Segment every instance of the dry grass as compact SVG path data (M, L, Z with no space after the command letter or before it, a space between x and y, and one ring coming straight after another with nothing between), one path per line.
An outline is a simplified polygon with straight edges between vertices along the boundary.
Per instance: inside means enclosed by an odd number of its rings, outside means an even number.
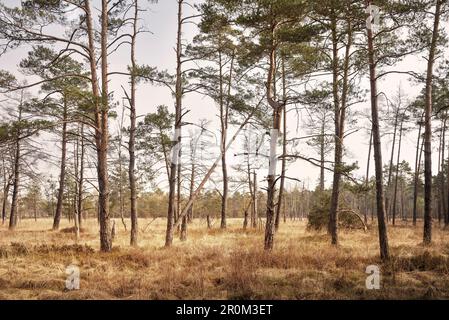
M377 235L375 227L365 233L361 231L341 231L339 248L331 247L327 234L306 232L304 222L290 222L282 225L275 242L275 250L269 254L262 251L263 232L254 230L244 232L241 228L241 219L230 219L228 231L207 230L204 221L197 221L189 227L188 241L184 242L177 240L172 248L163 248L165 221L160 218L150 225L146 232L140 234L140 248L130 248L128 235L120 222L116 223L117 231L114 250L109 253L99 253L98 228L95 220L85 223L80 242L76 243L68 222L64 221L60 232L50 231L51 221L47 219L37 221L24 220L15 232L9 232L5 226L0 226L0 299L406 299L449 298L449 232L434 227L434 244L426 248L421 244L422 228L404 225L389 229L390 245L394 257L390 263L381 266L378 256ZM81 272L81 290L65 291L65 268L72 263L79 264ZM365 285L365 267L372 264L380 265L382 273L381 290L366 290ZM140 223L141 229L149 222L142 219Z

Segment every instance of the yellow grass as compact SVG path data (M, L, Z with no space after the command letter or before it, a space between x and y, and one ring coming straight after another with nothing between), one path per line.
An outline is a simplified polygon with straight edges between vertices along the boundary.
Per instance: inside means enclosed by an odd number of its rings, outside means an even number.
M205 220L199 220L189 225L188 240L181 243L177 238L172 248L164 248L165 219L159 218L150 225L145 233L140 233L139 248L133 249L128 246L129 236L118 219L116 224L117 230L113 253L99 253L98 227L95 220L89 220L85 225L86 229L77 245L73 233L49 231L52 222L48 219L22 221L15 232L8 231L6 226L0 226L0 299L394 299L449 298L449 231L434 227L434 245L425 248L421 243L422 228L405 225L389 228L389 237L393 260L384 266L379 263L377 233L374 226L368 232L358 231L340 231L340 248L331 247L327 234L306 231L304 222L292 221L282 225L276 236L274 252L267 254L262 251L263 230L242 231L240 219L230 219L228 230L224 231L217 229L207 230ZM78 264L81 272L81 289L73 291L65 290L66 267L73 263ZM367 290L365 286L365 268L372 264L381 266L381 290ZM144 228L150 220L140 219L140 229ZM68 221L63 221L61 228L69 227Z

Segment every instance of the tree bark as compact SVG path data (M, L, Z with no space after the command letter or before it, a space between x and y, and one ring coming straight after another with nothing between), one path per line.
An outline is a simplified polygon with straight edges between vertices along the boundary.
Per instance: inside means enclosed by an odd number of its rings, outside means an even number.
M415 164L414 182L413 197L413 211L412 213L413 225L416 226L417 220L417 207L418 189L419 175L421 158L422 150L423 143L420 143L421 141L422 124L424 115L424 113L423 113L420 120L419 125L417 143L416 147Z
M399 108L397 108L395 116L394 125L393 137L392 146L389 164L388 173L387 188L385 198L385 205L387 212L387 221L389 221L390 217L390 205L389 198L390 200L391 182L393 172L393 168L394 154L396 143L397 131L399 116Z
M331 243L334 245L338 245L338 214L341 178L343 167L343 148L344 130L346 114L346 107L348 91L348 79L350 56L350 51L352 44L352 26L350 21L347 21L348 25L347 33L348 39L345 49L345 55L343 69L343 82L341 100L341 105L338 92L339 89L338 84L339 69L338 62L338 46L337 23L336 19L333 15L331 23L332 41L332 62L333 84L334 112L335 136L334 167L331 200L329 218L329 231L331 235Z
M4 186L3 196L2 207L2 225L4 225L6 220L6 209L9 192L10 187L11 185L9 181L8 180Z
M79 215L78 216L79 221L78 223L80 229L82 227L83 213L83 196L84 190L83 186L84 178L84 163L85 153L84 132L84 124L81 124L80 133L80 155L79 174L78 187L77 206Z
M368 201L368 196L369 190L368 192L369 179L369 175L370 163L372 146L373 136L372 130L371 129L370 136L369 147L368 154L366 171L365 182L365 187L366 189L364 199L364 204L365 208L364 213L364 220L365 224L367 224L368 206L369 208Z
M19 107L18 120L18 126L16 134L14 164L13 171L14 175L13 182L13 187L11 205L10 213L9 230L14 230L17 224L18 206L19 181L20 177L20 171L21 143L21 127L20 129L22 118L22 114L23 92L22 95Z
M252 228L257 228L258 222L258 178L256 170L254 170L253 173L253 195L252 214Z
M279 229L280 220L280 216L283 205L284 192L285 184L286 166L287 144L287 113L286 115L287 110L286 105L287 101L286 92L286 85L285 64L284 57L282 56L281 64L282 72L282 76L283 102L284 103L283 110L283 123L282 148L281 171L280 184L279 188L278 201L276 209L275 224L275 232Z
M66 159L67 139L67 117L68 109L67 111L68 106L67 105L66 95L64 92L63 97L63 118L62 131L61 154L61 159L59 181L59 185L57 201L56 210L53 223L53 230L58 230L59 228L62 212L64 198L65 176Z
M432 104L432 92L433 72L433 68L435 60L435 56L439 31L440 12L442 1L440 0L436 0L435 15L432 36L429 52L427 67L425 94L425 122L424 145L424 163L425 167L424 170L425 180L424 193L425 191L424 200L424 225L423 240L424 244L430 244L432 240L432 162L431 156L432 156L431 142L432 134L431 130Z
M445 185L446 185L444 181L444 154L446 143L446 130L447 114L447 110L444 114L444 119L443 124L441 144L441 163L439 167L441 171L440 184L440 190L439 195L441 199L440 200L443 211L443 215L444 217L446 210L447 212L447 206L445 194Z
M389 250L387 228L385 217L383 182L382 154L380 134L378 110L378 100L376 70L376 66L374 52L374 48L373 33L371 28L367 28L368 55L370 87L371 93L371 104L372 124L374 155L375 164L376 186L376 201L379 233L380 255L383 262L389 259ZM371 0L365 0L366 7L371 8ZM369 13L367 18L371 18L371 14Z
M129 155L129 173L128 171L130 187L130 205L131 229L130 242L131 246L137 246L138 242L138 224L137 201L136 181L135 174L135 143L136 121L136 78L135 73L136 65L135 52L137 32L138 15L139 9L138 4L138 0L134 0L133 32L131 38L131 69L132 67L131 80L130 116L129 145L128 143Z
M267 87L266 94L267 101L273 112L272 120L273 126L271 130L270 137L269 166L267 181L267 193L266 216L264 247L265 250L272 250L274 245L275 221L275 209L276 177L277 155L277 149L278 137L280 130L282 105L278 102L273 99L275 99L273 91L275 70L276 54L275 31L277 24L273 22L271 29L271 42L272 40L269 56L269 67L268 69L266 87Z
M176 73L175 96L175 127L174 141L177 145L172 148L172 156L170 166L169 192L168 205L167 223L165 245L167 247L172 246L175 220L175 204L177 169L179 157L179 151L181 144L181 123L182 101L182 72L181 68L182 42L182 10L183 0L178 0L177 27L177 36L176 59Z
M222 173L223 185L221 207L221 218L220 229L226 229L226 218L228 203L228 192L229 188L228 183L228 175L225 149L226 145L227 134L228 124L228 108L229 102L225 106L224 99L223 68L221 51L219 50L218 54L219 56L219 92L220 114L221 136L221 140L220 147L221 151ZM229 96L227 99L229 100Z
M93 24L93 18L91 13L90 0L84 1L84 7L86 14L86 23L87 29L90 64L92 92L94 97L95 109L95 140L97 156L97 171L99 195L98 200L98 218L100 226L100 251L107 252L112 249L112 233L109 212L109 183L107 158L109 137L108 128L108 95L107 46L108 24L108 4L107 0L102 0L101 15L101 71L102 75L101 86L101 94L100 96L97 72L97 61L94 42L95 40Z
M393 197L392 218L392 222L394 226L395 224L396 217L397 199L398 183L399 171L401 148L402 141L403 123L404 120L402 116L399 130L399 134L398 149L396 165L395 180L395 184Z

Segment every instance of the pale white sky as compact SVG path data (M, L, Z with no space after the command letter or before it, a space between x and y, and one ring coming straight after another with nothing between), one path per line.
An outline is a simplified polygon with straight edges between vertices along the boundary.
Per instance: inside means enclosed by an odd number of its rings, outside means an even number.
M158 4L148 4L142 1L148 9L143 16L143 23L151 33L142 34L138 40L137 47L137 59L139 64L145 64L168 70L173 74L175 67L175 53L177 6L177 0L159 0ZM167 105L171 111L174 111L174 101L168 89L147 84L141 84L138 88L137 113L141 115L156 111L157 106L163 104ZM189 94L183 101L184 106L191 110L186 119L190 123L206 118L216 123L209 128L218 132L219 128L217 124L217 108L210 99L198 94ZM352 163L358 161L360 168L356 173L360 178L365 175L369 138L369 132L363 129L348 137L345 143L347 151L345 160ZM410 84L407 80L408 76L398 75L390 75L387 79L379 83L379 90L385 92L391 101L400 83L406 96L411 100L420 92L421 88ZM293 164L289 166L287 175L304 181L306 186L313 188L318 180L319 169L304 161L298 160ZM9 53L0 58L0 68L16 73L18 61L26 55L27 50L23 48ZM403 139L402 154L401 158L408 161L413 166L415 155L415 148L416 130L411 130ZM110 57L110 70L124 70L129 63L128 49L124 49ZM425 61L419 57L412 57L401 63L400 69L405 70L422 71L425 67ZM296 132L297 119L293 112L288 120L289 130L289 138L307 135L305 126L300 121L299 132ZM126 85L127 80L119 77L112 77L110 87L115 93L116 99L121 101L122 93L121 85ZM383 162L387 163L391 146L391 136L382 139L383 149ZM183 36L186 42L190 41L195 33L195 25L186 25ZM353 107L353 111L369 113L369 101ZM309 146L302 144L300 152L304 155L316 156ZM233 154L238 152L235 148L229 152L229 161L231 166L242 160L234 158ZM331 184L331 175L328 171L325 176L327 185ZM358 124L367 128L369 123L361 118ZM56 177L57 168L53 165L49 171ZM0 0L7 4L17 3L17 0ZM367 79L363 80L362 87L367 89ZM436 171L437 159L436 152L433 162ZM262 180L266 172L262 171L258 174ZM186 15L193 10L186 6ZM374 174L374 164L371 164L371 174ZM433 144L435 151L437 147L437 138ZM94 5L98 7L100 1L93 1ZM219 174L220 168L215 171ZM291 182L286 183L292 187ZM110 126L115 128L115 123ZM332 160L332 154L328 160Z

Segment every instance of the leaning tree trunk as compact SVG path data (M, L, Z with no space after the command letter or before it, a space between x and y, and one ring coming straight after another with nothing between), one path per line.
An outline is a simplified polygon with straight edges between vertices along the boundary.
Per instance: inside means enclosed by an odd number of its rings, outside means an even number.
M63 103L63 117L62 132L61 155L61 159L59 181L59 185L57 201L56 210L53 223L53 230L58 230L59 228L62 212L64 196L65 176L66 159L67 137L67 105L66 96L64 92Z
M387 228L385 217L383 181L383 171L382 154L380 134L378 110L378 104L377 81L374 51L374 45L372 29L368 27L367 30L368 54L369 70L370 88L371 94L371 107L372 123L373 141L375 166L376 186L376 197L377 213L379 234L380 254L382 261L385 261L389 259L389 250ZM365 0L366 7L371 8L371 0ZM371 18L371 14L368 14L368 18Z
M435 55L439 31L440 12L441 8L442 0L436 0L435 16L433 28L432 38L429 50L429 57L428 57L425 93L425 122L424 145L424 173L425 177L424 196L424 223L423 242L426 244L430 244L432 240L432 161L431 157L432 155L431 142L432 134L431 130L432 104L432 92L433 70L435 59Z

